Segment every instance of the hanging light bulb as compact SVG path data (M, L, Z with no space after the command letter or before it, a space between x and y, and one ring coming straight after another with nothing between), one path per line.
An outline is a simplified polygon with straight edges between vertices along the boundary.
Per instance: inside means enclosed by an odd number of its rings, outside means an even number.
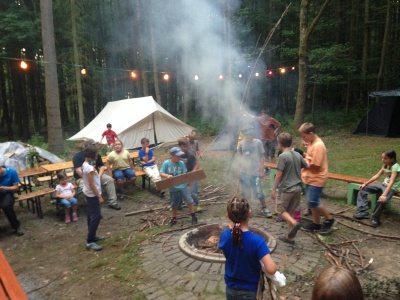
M219 75L219 80L223 80L224 78L222 74Z
M87 73L86 67L82 67L80 72L81 72L82 75L86 75Z
M242 78L242 74L239 74L238 77L241 78Z
M168 81L169 79L169 74L165 74L163 77L164 80Z
M131 78L136 79L137 78L137 74L133 71L132 70L130 74Z
M255 74L255 77L259 77L259 73L257 71Z
M29 68L28 67L27 63L23 60L21 60L20 67L25 70L25 69Z
M281 74L285 74L286 73L286 69L284 68L280 68L280 72Z
M195 75L194 78L196 81L199 80L199 76L197 75Z
M27 69L28 66L26 62L24 61L25 57L25 52L26 50L27 49L23 48L21 50L21 59L20 66L23 70Z

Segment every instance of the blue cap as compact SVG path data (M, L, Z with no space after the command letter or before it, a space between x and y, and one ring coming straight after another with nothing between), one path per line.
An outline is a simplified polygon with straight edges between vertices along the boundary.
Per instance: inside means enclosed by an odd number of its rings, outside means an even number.
M179 147L175 147L171 148L169 152L170 152L171 155L181 156L185 154Z

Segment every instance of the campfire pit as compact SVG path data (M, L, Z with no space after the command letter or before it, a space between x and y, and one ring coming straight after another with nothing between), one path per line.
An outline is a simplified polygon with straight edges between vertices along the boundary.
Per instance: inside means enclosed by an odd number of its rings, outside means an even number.
M228 224L208 224L192 230L182 235L179 241L179 248L188 255L199 260L213 262L218 262L222 263L225 262L225 258L221 250L218 249L218 245L220 233L228 227ZM272 254L276 246L276 239L270 234L259 229L250 226L250 231L251 231L263 237L267 243Z

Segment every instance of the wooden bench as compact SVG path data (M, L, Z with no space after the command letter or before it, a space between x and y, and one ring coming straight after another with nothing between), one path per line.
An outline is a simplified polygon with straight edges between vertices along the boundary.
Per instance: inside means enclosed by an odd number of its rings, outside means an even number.
M43 215L41 203L41 197L50 194L54 192L54 188L45 188L47 189L43 189L23 194L16 195L15 202L25 201L26 200L28 204L28 209L33 213L37 213L38 217L42 219Z
M348 185L347 190L347 203L350 205L355 205L360 186L369 179L364 178L346 175L335 173L328 173L328 179L336 180L340 181L347 182ZM264 166L270 168L270 189L272 190L277 171L276 167L277 167L276 163L266 162L265 161ZM369 198L371 205L371 210L374 211L377 201L377 194L369 194ZM396 193L393 197L400 198L400 193ZM387 204L390 205L390 202Z
M8 262L1 249L0 250L0 299L21 300L27 300L28 298L21 286L11 267Z

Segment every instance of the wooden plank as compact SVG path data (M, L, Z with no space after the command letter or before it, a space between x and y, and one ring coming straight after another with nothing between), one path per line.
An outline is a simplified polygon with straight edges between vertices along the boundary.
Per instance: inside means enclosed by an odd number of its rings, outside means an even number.
M32 198L44 196L53 192L54 192L54 189L52 188L45 188L47 189L43 189L36 191L24 194L18 195L18 199L15 200L17 201L22 201L27 200Z
M19 300L24 300L28 298L21 286L16 276L3 253L0 248L0 280L5 292L8 297L4 299Z
M206 173L205 175L204 170L200 169L200 170L190 172L177 176L167 179L162 180L157 182L155 182L155 184L158 190L164 190L168 188L173 186L177 186L182 184L186 184L191 182L200 180L206 178Z

